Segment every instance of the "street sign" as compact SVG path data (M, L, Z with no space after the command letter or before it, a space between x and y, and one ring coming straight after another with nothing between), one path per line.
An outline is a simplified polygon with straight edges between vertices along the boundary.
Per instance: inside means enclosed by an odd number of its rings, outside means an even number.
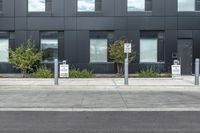
M69 65L67 64L61 64L60 67L60 77L63 78L68 78L69 76Z
M131 53L132 49L131 43L125 43L124 46L124 53Z
M181 65L173 65L171 66L172 74L172 78L180 78L181 76Z

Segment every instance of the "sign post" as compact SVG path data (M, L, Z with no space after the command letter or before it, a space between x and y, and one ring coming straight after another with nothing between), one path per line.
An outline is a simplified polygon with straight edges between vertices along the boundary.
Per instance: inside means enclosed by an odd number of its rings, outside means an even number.
M58 85L58 59L54 59L54 85Z
M195 85L199 85L199 69L200 65L199 67L200 59L195 59Z
M124 65L124 84L127 85L128 85L128 81L129 69L129 62L128 57L129 59L129 52L130 54L132 50L130 49L132 49L131 44L132 43L125 43L124 46L124 53L126 53L126 57Z

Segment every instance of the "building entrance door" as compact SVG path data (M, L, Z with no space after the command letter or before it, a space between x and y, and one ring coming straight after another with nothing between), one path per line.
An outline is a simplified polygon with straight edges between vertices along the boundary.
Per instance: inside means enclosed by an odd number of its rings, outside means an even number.
M178 39L177 54L177 55L181 62L181 73L184 75L191 75L192 73L192 68L193 64L192 66L193 54L193 43L192 39Z

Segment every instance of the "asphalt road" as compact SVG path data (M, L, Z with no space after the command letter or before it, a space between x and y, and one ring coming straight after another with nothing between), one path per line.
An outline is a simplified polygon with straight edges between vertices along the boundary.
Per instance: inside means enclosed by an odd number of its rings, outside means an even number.
M0 133L200 133L200 112L0 112Z

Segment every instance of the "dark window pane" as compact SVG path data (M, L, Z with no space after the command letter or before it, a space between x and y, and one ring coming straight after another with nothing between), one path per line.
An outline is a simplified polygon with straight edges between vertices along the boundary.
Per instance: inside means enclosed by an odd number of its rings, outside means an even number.
M47 12L51 12L52 8L52 1L50 0L46 0L46 10Z
M101 7L102 3L101 5L101 0L95 0L95 11L101 11Z
M164 62L164 40L163 39L159 39L158 42L158 62Z
M200 11L200 0L196 0L196 10L199 11Z
M0 0L0 11L1 13L3 9L1 8L3 8L3 4L2 0Z
M145 0L145 11L152 11L152 0Z

